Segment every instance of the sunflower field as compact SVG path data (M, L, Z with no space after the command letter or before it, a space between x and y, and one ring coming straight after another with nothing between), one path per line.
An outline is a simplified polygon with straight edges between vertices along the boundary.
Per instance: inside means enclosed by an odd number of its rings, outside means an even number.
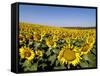
M36 24L20 23L19 26L19 61L20 69L24 71L25 72L30 71L34 72L35 71L45 71L62 70L77 69L88 68L92 68L96 67L96 29L94 28L89 28L83 29L85 28L79 28L55 27L40 25Z

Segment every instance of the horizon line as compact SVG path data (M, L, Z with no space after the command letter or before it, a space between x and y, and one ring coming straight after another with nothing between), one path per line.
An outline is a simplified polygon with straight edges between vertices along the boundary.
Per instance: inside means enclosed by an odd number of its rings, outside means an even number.
M19 20L19 23L23 23L30 24L34 24L46 26L55 27L60 27L64 28L64 24L63 26L55 25L49 25L37 23L25 22L20 22ZM68 28L96 28L96 26L88 27L84 26L86 27L82 26L74 26L70 27L66 26ZM69 24L69 26L70 26L70 25Z

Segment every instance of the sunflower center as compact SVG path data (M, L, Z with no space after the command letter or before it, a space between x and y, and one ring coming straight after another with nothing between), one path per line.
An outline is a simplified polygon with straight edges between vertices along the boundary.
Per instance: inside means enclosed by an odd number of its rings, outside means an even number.
M76 52L69 50L71 49L68 49L64 51L64 58L69 61L71 61L75 59L76 58L75 53Z
M36 40L40 40L41 38L42 37L38 34L36 34L35 37Z
M85 52L88 50L89 46L89 44L86 44L82 49L82 50L80 51Z
M54 42L50 40L49 43L51 46L55 43Z
M30 57L31 55L31 53L27 51L24 53L25 57Z

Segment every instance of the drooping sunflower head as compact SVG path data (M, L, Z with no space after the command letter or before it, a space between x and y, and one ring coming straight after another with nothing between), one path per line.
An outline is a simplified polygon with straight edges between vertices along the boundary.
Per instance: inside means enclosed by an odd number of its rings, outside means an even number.
M79 53L75 52L74 49L69 48L67 47L63 47L65 48L61 48L63 49L59 52L58 59L61 63L62 64L68 64L68 65L72 64L73 66L77 65L80 61L81 58Z
M26 59L30 61L33 59L34 59L35 55L35 54L32 49L28 48L24 47L26 48L23 47L19 49L19 51L21 59Z

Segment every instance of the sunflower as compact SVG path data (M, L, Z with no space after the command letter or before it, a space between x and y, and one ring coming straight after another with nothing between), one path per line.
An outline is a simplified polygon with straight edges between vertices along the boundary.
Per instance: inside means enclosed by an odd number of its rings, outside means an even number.
M34 32L34 39L35 41L39 41L41 38L41 37L40 33L36 32Z
M51 39L46 39L46 43L48 47L54 47L55 49L56 45L56 42Z
M25 43L25 38L21 33L19 36L19 42L21 45L24 41Z
M40 50L36 50L35 53L37 56L42 57L43 56L43 52Z
M92 36L88 36L87 40L85 41L92 46L95 42L95 38Z
M42 40L46 33L44 32L40 33L36 32L34 32L34 40L37 41L42 41Z
M60 64L69 64L67 65L73 64L71 65L75 66L79 63L81 58L79 53L76 52L74 48L72 50L70 47L66 46L64 47L63 47L61 51L59 53L58 58L57 56L58 60L62 63Z
M59 31L57 30L53 32L53 41L58 41L59 39Z
M84 45L81 49L81 55L88 54L86 53L90 52L91 48L92 49L95 42L95 38L91 36L88 35L87 39L86 37L86 41Z
M33 59L34 59L35 55L35 54L32 49L24 47L23 47L19 49L19 51L21 59L26 59L30 61Z
M90 52L91 48L92 50L93 45L89 44L85 44L81 49L81 55L88 54L86 53Z

